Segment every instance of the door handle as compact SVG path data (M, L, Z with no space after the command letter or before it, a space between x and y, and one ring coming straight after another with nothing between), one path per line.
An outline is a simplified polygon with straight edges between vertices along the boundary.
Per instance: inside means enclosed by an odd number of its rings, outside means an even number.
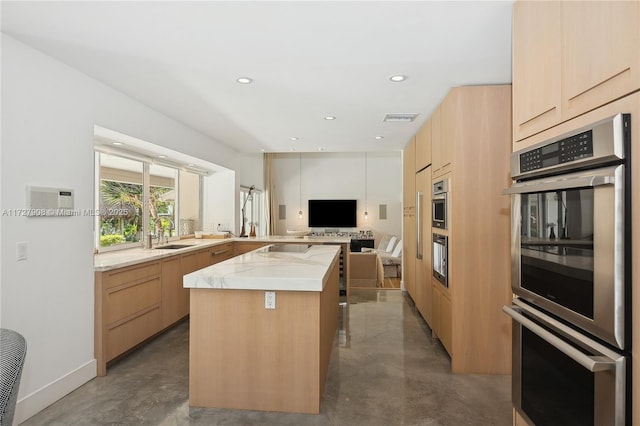
M522 309L516 306L503 306L502 310L514 320L521 324L538 336L591 372L597 372L615 369L616 362L605 356L592 356L585 354L528 318L521 314Z

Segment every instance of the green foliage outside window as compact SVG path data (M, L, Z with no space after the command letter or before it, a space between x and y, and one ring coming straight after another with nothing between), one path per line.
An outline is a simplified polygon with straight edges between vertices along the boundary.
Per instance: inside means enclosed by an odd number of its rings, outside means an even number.
M100 190L102 212L100 226L100 246L105 246L127 242L136 242L140 240L140 235L143 225L143 185L106 180L102 180ZM151 186L149 203L150 225L155 235L170 236L176 231L173 216L174 200L163 200L163 195L169 192L171 188Z

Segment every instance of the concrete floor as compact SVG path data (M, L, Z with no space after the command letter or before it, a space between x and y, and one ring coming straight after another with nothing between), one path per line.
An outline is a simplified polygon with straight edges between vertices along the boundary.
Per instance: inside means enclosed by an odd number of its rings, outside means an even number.
M431 338L431 333L408 297L397 290L355 290L349 301L341 307L340 328L334 343L320 414L314 415L197 408L190 409L188 403L188 322L183 322L108 368L108 376L94 379L25 422L24 426L43 425L341 425L511 425L510 376L454 375L450 373L450 359L438 341Z

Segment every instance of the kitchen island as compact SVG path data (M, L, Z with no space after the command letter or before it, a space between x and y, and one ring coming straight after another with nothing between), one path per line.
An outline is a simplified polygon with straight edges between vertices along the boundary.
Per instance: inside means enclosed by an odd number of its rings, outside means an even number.
M306 413L317 414L320 410L320 403L338 321L339 247L332 245L271 245L230 259L184 276L184 287L190 288L190 327L189 404L193 407L201 407Z

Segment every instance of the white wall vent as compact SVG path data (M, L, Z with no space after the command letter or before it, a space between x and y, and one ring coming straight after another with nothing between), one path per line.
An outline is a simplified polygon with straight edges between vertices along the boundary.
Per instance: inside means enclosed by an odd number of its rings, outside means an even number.
M415 113L387 113L384 117L384 122L413 122L415 119L419 114Z

